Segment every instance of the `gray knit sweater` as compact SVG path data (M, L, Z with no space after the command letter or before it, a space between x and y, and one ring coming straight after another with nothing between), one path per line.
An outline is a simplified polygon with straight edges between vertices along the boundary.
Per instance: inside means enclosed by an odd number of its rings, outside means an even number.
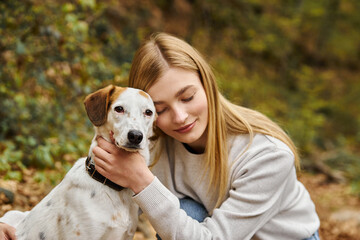
M202 154L193 154L187 151L183 145L175 140L169 140L158 162L152 170L156 177L150 185L133 198L138 204L162 239L220 239L224 240L241 239L275 239L279 240L302 239L309 237L319 228L320 223L313 203L306 189L297 179L294 163L294 155L284 143L274 138L257 133L248 151L243 152L249 142L249 138L246 134L229 138L228 144L229 150L229 183L227 187L227 195L221 206L213 211L212 215L200 223L187 216L185 212L179 208L179 199L187 196L203 204L210 212L214 207L217 199L208 194L206 181L202 181L203 168L201 162Z

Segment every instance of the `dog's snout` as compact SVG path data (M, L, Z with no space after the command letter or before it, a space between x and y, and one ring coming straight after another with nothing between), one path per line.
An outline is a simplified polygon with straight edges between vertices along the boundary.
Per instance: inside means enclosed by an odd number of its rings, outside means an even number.
M130 143L134 144L138 144L142 141L143 137L143 136L142 132L141 132L137 130L130 130L128 133L128 139Z

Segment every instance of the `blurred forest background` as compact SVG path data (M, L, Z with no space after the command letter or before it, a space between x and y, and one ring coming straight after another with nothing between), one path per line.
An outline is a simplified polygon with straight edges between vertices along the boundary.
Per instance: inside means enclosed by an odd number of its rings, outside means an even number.
M38 182L51 180L53 184L57 183L77 158L87 155L88 148L93 135L93 130L82 103L86 95L110 83L125 86L133 55L142 40L153 32L164 31L177 35L196 47L213 66L222 92L235 103L261 111L280 124L294 140L301 153L303 169L308 172L322 172L330 181L346 181L351 187L351 193L360 197L360 1L356 0L220 0L56 0L1 0L0 5L0 172L5 179L22 181L29 167L37 167L31 178ZM56 169L49 173L40 169Z

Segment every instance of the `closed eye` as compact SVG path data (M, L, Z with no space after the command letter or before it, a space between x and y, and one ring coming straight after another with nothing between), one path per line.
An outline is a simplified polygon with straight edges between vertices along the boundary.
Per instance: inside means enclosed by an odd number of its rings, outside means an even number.
M161 111L157 111L157 115L159 115L163 113L167 110L167 108L163 108Z
M192 96L188 98L182 99L183 102L189 102L193 99L195 94L193 95Z

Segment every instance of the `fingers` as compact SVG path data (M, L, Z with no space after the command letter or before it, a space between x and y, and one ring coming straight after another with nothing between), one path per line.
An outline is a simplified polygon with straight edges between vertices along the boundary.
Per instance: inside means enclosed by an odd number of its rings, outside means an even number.
M109 153L116 151L117 147L114 144L107 141L103 138L102 137L98 137L97 140L98 146L104 150ZM112 139L113 142L113 137L111 137Z
M16 233L16 229L13 227L9 226L8 230L7 228L8 232L7 230L9 237L10 235L10 239L14 240L18 239L16 237L15 231Z
M16 230L15 228L7 224L1 223L0 224L0 239L12 240L16 240L16 233L15 235Z
M106 177L107 177L108 173L107 169L108 169L106 164L102 159L95 157L94 158L95 167L96 171L97 171L102 175Z
M112 131L110 131L110 139L113 144L115 144L115 140L113 136L114 134L114 132Z
M94 154L93 162L94 160L96 170L103 174L103 173L108 171L111 165L110 163L112 155L101 148L97 146L95 147L92 150Z
M126 151L125 150L118 147L112 143L111 143L100 137L96 140L98 141L98 146L93 148L93 152L96 156L101 158L103 159L107 159L109 163L109 160L110 162L113 156L115 159L119 158L123 158L130 153Z
M104 150L102 146L95 146L92 150L93 154L97 157L104 159L106 159L112 154L108 152L109 151Z

